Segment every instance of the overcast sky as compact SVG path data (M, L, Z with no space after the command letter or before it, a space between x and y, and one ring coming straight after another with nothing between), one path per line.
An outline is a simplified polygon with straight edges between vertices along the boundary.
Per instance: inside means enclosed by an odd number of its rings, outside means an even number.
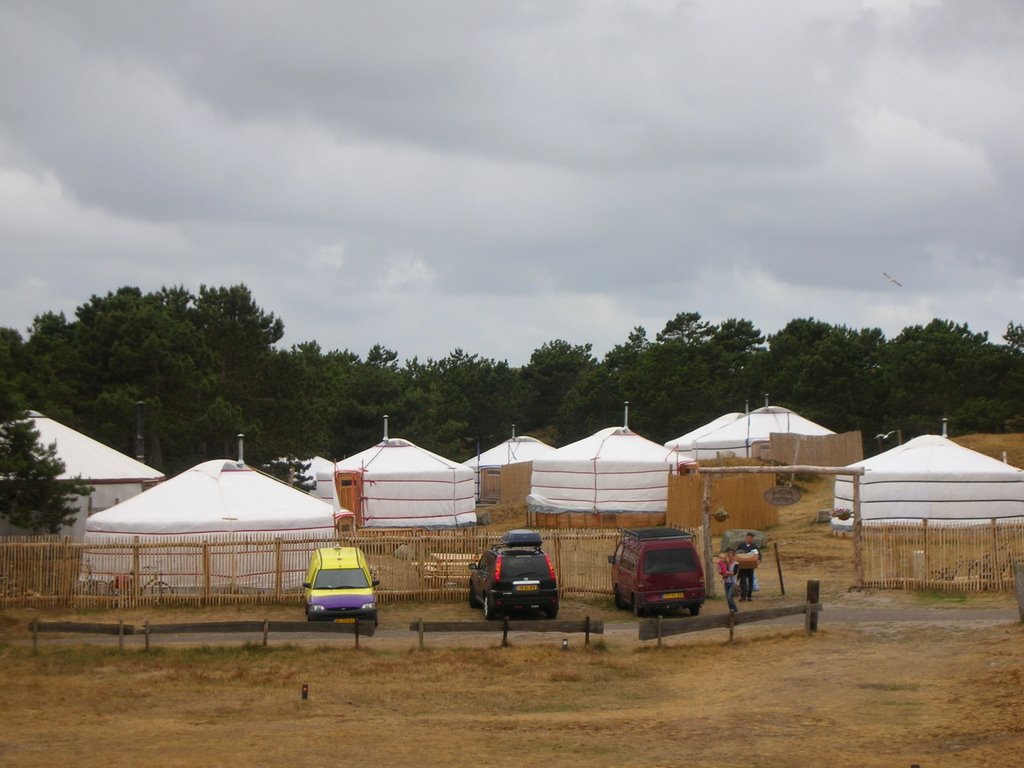
M518 366L548 340L590 343L599 357L642 325L652 338L678 312L697 312L710 322L743 317L770 335L794 318L813 318L854 328L879 327L889 336L939 316L1000 340L1009 322L1024 323L1024 3L772 0L453 2L72 1L0 0L0 324L24 332L42 311L66 312L121 286L249 286L258 305L285 321L284 346L305 341L362 354L377 342L408 358L441 358L457 348Z

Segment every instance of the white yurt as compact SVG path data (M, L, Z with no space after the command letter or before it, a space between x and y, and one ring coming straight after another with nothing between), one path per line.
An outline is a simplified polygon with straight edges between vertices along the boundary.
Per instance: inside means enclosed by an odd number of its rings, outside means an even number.
M334 467L336 504L355 513L357 525L370 528L446 528L476 524L475 473L468 467L428 451L404 439L385 437L381 442L357 454L337 462Z
M694 444L706 435L711 433L745 416L741 412L730 412L716 418L709 422L665 443L665 447L685 452L691 452L695 449Z
M166 479L164 474L77 431L39 413L32 411L28 416L40 436L40 443L45 446L56 444L56 455L65 464L65 470L57 479L70 479L79 477L94 489L89 496L76 499L79 512L75 523L62 529L60 535L78 539L84 536L88 517L137 495ZM0 521L0 536L25 535L29 532L10 525L7 521Z
M759 447L769 443L771 434L776 433L816 436L836 434L831 430L817 424L784 407L766 406L727 422L715 429L701 434L686 445L677 441L671 441L668 445L675 445L681 452L698 460L711 459L727 454L745 458L758 458Z
M536 438L529 436L514 436L462 463L473 470L476 476L476 494L480 501L498 501L501 496L501 467L509 465L532 461L556 449Z
M531 492L527 499L528 514L537 521L549 515L569 512L630 514L645 513L665 514L669 474L696 470L696 464L694 460L643 437L624 426L606 428L586 438L550 452L533 461Z
M860 478L860 508L862 522L883 521L900 522L925 520L943 522L1024 520L1024 471L993 458L959 445L947 438L936 435L923 435L852 466L866 470ZM836 476L834 510L853 510L853 489L851 476ZM833 528L840 532L852 528L852 518L844 521L833 518Z
M149 491L89 518L85 536L87 546L83 565L96 579L133 571L131 543L138 542L142 570L158 576L176 589L187 590L209 583L211 588L274 589L276 573L274 540L321 540L324 547L334 541L334 519L332 506L270 476L233 460L218 459L204 462L176 476ZM313 544L289 551L283 574L283 587L290 588L300 584ZM251 544L254 539L266 541L266 547ZM168 548L151 546L166 543ZM127 545L119 550L114 544Z

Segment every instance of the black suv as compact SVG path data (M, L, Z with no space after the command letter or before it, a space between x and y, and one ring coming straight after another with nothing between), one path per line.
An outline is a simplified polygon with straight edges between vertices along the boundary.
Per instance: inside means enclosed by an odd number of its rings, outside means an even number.
M549 556L541 550L541 535L533 530L517 529L505 533L500 542L486 551L477 562L469 565L470 573L469 603L471 607L483 607L485 619L492 620L500 614L515 610L541 610L552 620L558 615L559 596L555 572Z

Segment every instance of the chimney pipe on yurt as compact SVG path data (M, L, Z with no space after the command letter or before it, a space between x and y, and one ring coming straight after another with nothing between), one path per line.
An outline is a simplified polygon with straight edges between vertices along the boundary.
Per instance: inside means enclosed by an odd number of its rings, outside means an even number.
M238 464L244 464L244 434L240 433L237 435L238 441Z
M136 460L144 463L144 412L145 404L142 400L135 403L136 421L135 454Z
M625 429L628 429L629 401L624 401L624 423L623 425Z
M947 432L947 425L948 419L944 416L941 421L942 427L941 435L944 439L948 437Z
M388 421L389 417L386 413L384 416L384 428L383 441L387 443L388 437Z

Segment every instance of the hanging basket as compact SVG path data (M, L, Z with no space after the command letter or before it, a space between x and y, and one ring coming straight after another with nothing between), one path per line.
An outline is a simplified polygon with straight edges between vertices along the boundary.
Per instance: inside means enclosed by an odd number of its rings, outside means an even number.
M847 509L836 509L833 516L842 521L848 520L852 515L851 510Z
M729 512L723 508L719 508L714 514L714 518L719 522L723 522L727 520L730 516Z

